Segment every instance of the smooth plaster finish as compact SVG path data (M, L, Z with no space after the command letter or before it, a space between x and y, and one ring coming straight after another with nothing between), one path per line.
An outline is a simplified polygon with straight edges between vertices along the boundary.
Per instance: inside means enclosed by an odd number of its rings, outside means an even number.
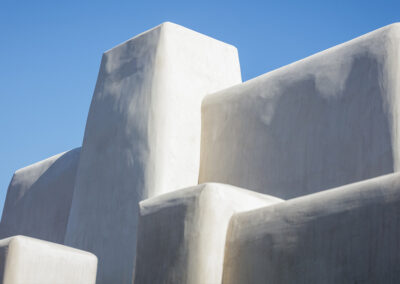
M223 284L246 283L393 283L400 283L400 174L396 173L293 199L279 204L248 212L236 214L232 218L228 232L225 254Z
M205 95L241 82L240 68L236 48L232 46L171 23L165 23L104 53L96 86L88 117L65 244L95 253L99 257L98 283L131 283L134 264L137 225L138 201L177 189L197 184L200 155L201 102Z
M63 244L68 221L74 187L80 152L80 147L76 149L59 154L16 171L13 176L8 189L0 225L0 238L3 238L15 235L24 235L62 244Z
M200 182L217 182L226 183L287 199L394 172L399 170L399 135L400 55L400 24L396 23L350 41L228 89L210 95L205 98L202 109L202 134Z
M235 213L262 207L282 202L280 199L235 187L229 185L210 183L179 190L140 202L140 210L135 278L135 283L139 284L164 283L185 283L190 284L221 283L226 233L231 216Z
M97 259L93 254L61 245L24 236L16 236L0 240L0 279L2 284L95 284L96 279Z

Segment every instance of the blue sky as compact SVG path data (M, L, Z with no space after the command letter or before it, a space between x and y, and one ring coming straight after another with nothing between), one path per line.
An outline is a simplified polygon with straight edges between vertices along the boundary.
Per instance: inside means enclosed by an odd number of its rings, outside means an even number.
M95 84L102 52L136 35L165 21L174 22L236 46L239 50L243 79L247 80L378 28L400 20L400 1L250 1L205 1L100 1L18 1L0 0L0 184L0 210L2 210L7 188L14 171L20 168L58 153L80 146L90 102Z

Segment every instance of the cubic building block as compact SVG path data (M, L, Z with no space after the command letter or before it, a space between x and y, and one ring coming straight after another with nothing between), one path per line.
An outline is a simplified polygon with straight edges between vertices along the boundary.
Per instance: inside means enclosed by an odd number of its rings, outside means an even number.
M380 29L246 82L205 97L202 109L202 134L200 182L218 182L230 184L287 199L312 193L398 171L400 166L400 122L399 111L400 99L400 24L398 23Z
M0 275L1 283L6 284L95 284L96 280L97 258L93 254L61 245L24 236L15 236L6 239L0 240Z
M400 174L396 173L293 199L285 202L249 212L235 214L232 218L228 232L225 253L224 270L222 283L228 284L243 283L346 283L400 283Z
M96 86L88 117L66 238L66 244L95 253L99 257L98 283L131 283L135 256L138 209L138 202L144 199L198 183L198 176L200 155L201 103L205 95L241 82L240 68L236 48L172 23L165 23L104 53Z
M8 237L19 234L37 238L57 243L63 244L71 205L80 153L80 147L76 149L59 154L21 169L17 170L14 174L8 189L0 225L0 238Z
M282 202L280 199L246 190L228 185L210 183L179 190L140 202L140 210L135 278L135 283L185 283L190 284L221 283L226 235L229 222L233 213L246 211Z

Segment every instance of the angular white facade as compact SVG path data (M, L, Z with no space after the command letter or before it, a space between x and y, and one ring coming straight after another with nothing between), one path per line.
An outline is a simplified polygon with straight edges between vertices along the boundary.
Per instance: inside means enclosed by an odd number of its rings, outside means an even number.
M15 235L24 235L41 239L57 243L63 244L69 216L80 152L80 147L76 149L59 154L21 169L17 170L14 174L9 186L0 225L0 238L9 237Z
M285 202L249 212L236 214L232 219L228 233L225 254L223 284L246 283L366 283L398 283L400 276L400 174L396 173L368 180L310 195L293 199Z
M199 182L218 182L231 184L286 199L303 195L394 172L399 169L399 142L400 50L400 24L393 24L312 56L228 89L206 97L202 109L202 131L201 166Z
M0 240L0 279L6 284L23 283L93 283L103 284L184 283L196 284L211 283L400 283L400 173L399 123L400 69L400 24L393 24L246 82L242 84L237 49L232 46L171 23L165 23L119 45L104 53L89 113L82 147L50 158L15 172L9 187L0 225L0 238L21 234L71 246L91 253L21 236Z
M220 283L222 278L224 252L226 235L229 222L233 214L258 208L282 202L280 199L227 185L210 183L179 190L140 202L140 210L135 277L135 283L185 283L189 284Z
M15 236L6 239L0 240L0 282L6 284L95 284L96 280L97 257L93 254L61 245L22 236Z
M200 155L201 102L205 95L241 82L240 68L236 48L180 26L169 23L165 23L104 53L96 86L87 122L65 244L95 253L99 257L98 283L130 283L134 264L137 226L138 201L177 189L197 184Z

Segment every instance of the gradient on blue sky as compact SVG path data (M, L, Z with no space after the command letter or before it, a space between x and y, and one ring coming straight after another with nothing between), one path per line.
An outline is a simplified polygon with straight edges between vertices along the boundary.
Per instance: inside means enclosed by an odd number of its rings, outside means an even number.
M0 142L0 210L2 211L8 185L15 170L53 155L81 145L87 114L95 84L102 52L136 35L165 21L174 22L236 46L239 51L243 80L247 80L373 30L400 20L400 1L250 1L172 1L83 1L35 1L1 0L0 5Z

